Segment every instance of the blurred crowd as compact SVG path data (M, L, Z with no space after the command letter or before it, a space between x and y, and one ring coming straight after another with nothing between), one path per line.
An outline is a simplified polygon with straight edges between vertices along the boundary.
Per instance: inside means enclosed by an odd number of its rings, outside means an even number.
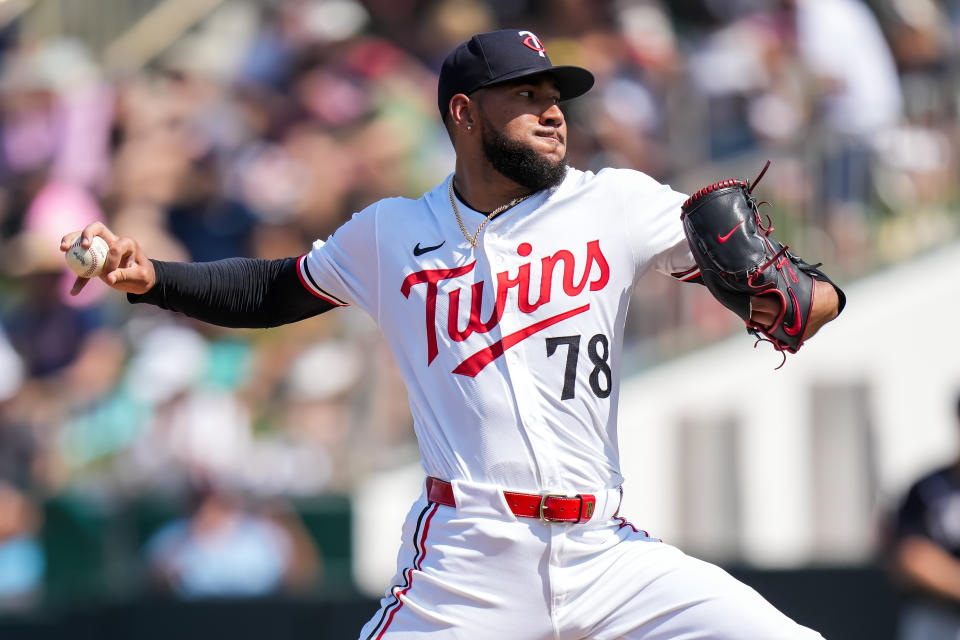
M0 41L0 603L28 602L43 580L43 500L65 494L124 501L152 492L182 496L190 514L160 530L143 550L156 579L176 593L210 593L228 584L243 594L314 580L287 575L294 549L302 567L319 567L318 556L279 499L347 491L364 475L417 460L404 388L372 321L356 311L339 311L281 329L255 332L218 329L152 308L137 307L95 282L74 299L58 246L60 235L97 219L138 240L152 258L208 261L236 255L271 258L300 255L371 201L394 195L417 197L453 169L453 151L436 113L436 73L446 52L473 33L511 26L534 30L556 64L582 64L597 75L596 89L568 106L570 164L585 170L613 166L638 168L684 192L725 177L753 178L768 157L774 163L759 191L780 233L810 262L825 261L842 282L956 237L957 127L960 110L960 0L924 0L337 0L227 1L150 58L120 60L78 38L31 39L22 14L5 21ZM626 372L731 333L738 323L697 287L681 287L663 277L644 277L628 324ZM256 586L231 574L239 567Z

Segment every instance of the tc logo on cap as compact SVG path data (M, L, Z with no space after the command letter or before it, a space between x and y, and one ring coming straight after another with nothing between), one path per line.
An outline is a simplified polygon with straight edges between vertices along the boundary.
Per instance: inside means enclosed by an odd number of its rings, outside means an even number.
M545 57L545 48L537 36L533 33L529 31L520 31L517 33L521 36L526 36L523 41L523 44L529 48L537 52L541 57Z

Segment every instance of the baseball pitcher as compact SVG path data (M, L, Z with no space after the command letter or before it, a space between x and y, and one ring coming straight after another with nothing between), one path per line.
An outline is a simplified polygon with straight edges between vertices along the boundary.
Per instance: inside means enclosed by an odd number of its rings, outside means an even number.
M790 353L842 310L843 295L824 274L775 242L757 213L751 185L735 179L716 183L689 198L635 170L606 169L594 174L567 166L567 129L561 104L590 90L595 78L584 68L552 65L540 39L531 31L506 30L476 35L449 54L439 76L438 107L456 152L455 172L419 199L391 198L372 204L302 256L270 261L238 258L209 263L173 263L149 260L133 238L119 237L97 222L82 230L84 248L98 235L111 247L99 278L137 303L149 303L216 324L234 327L272 327L354 304L369 313L382 329L404 377L427 481L405 522L395 577L360 639L464 638L646 640L677 638L752 639L818 638L719 568L688 556L631 523L619 509L622 494L617 422L624 323L634 283L648 269L705 285L754 332ZM78 232L64 236L63 251Z

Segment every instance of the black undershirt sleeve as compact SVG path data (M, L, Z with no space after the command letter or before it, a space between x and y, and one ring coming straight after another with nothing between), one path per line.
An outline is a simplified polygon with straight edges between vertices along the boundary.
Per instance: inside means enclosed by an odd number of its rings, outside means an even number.
M197 263L168 262L152 260L156 274L156 283L146 294L127 294L130 303L148 303L216 325L237 328L263 328L279 326L311 317L332 309L335 305L311 294L300 281L297 272L297 258L266 260L247 258L230 258L225 260Z

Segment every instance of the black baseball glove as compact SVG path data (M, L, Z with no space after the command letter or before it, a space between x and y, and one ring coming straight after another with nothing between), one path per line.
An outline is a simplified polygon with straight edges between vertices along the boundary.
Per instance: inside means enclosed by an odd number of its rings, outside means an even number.
M796 353L803 343L813 303L815 279L833 283L819 268L820 264L810 265L771 237L773 226L768 215L765 225L758 211L759 204L751 193L769 166L769 161L752 185L741 180L729 179L714 183L694 193L683 203L681 217L690 248L700 270L702 282L718 301L744 320L748 331L759 339L771 341L778 351ZM751 321L751 300L752 296L769 296L779 304L779 312L770 326L762 326ZM845 295L835 284L841 311L845 303Z

